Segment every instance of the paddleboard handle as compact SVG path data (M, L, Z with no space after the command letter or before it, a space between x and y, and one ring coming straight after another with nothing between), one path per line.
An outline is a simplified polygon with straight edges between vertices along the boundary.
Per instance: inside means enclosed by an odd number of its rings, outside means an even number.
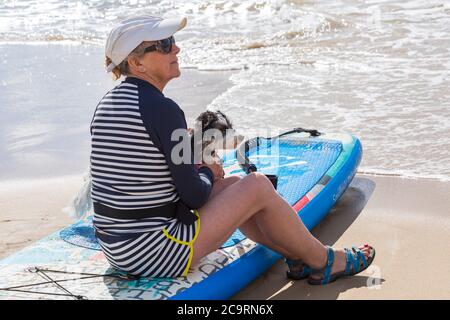
M306 129L299 127L298 127L284 133L272 138L277 138L294 133L300 133L305 132L310 134L310 136L315 137L322 135L320 134L322 133L314 129Z

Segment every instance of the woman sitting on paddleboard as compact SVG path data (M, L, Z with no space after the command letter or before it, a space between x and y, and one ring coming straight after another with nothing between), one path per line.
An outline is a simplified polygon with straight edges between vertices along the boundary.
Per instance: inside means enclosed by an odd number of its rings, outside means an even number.
M307 278L311 284L326 284L341 276L359 273L372 263L375 253L374 249L367 245L354 249L332 250L313 237L292 207L277 192L264 174L252 173L242 178L235 176L223 178L223 169L220 163L198 165L181 163L174 158L173 148L180 142L172 140L172 133L176 130L188 133L184 113L174 101L164 96L163 89L170 80L181 76L177 58L180 48L175 44L174 33L186 26L186 19L165 19L149 16L139 16L120 22L109 34L106 45L106 57L107 71L113 73L117 79L121 76L127 77L102 98L97 107L91 124L92 150L91 156L92 194L94 205L94 222L97 237L105 255L112 266L131 275L150 277L171 277L186 276L190 268L203 257L216 250L239 228L246 237L283 255L289 267L288 276L293 279Z

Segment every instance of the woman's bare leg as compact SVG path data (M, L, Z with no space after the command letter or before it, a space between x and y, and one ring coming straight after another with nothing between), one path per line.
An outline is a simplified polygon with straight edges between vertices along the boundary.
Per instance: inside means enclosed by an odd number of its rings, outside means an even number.
M286 251L269 240L261 231L254 217L251 217L245 222L239 226L240 231L248 238L253 241L257 243L261 244L280 254L285 257L290 258L290 253ZM215 183L211 194L210 199L216 196L228 187L237 182L241 180L242 178L238 176L229 176Z
M233 183L211 197L209 201L199 210L202 226L194 246L193 264L197 263L201 258L220 247L232 234L237 228L250 221L258 226L259 230L270 242L282 249L277 252L284 250L286 256L295 259L301 259L314 268L322 267L326 261L326 247L315 238L311 234L303 224L297 214L288 203L277 194L269 180L264 175L252 173L239 181ZM343 270L345 266L345 256L342 250L336 252L336 260L332 272ZM367 257L370 249L363 249Z
M228 187L237 182L241 180L242 178L238 176L230 176L225 178L224 178L221 180L215 182L211 193L209 199L210 200L220 193Z
M220 247L232 234L237 228L254 216L256 222L263 233L269 240L289 253L292 258L298 259L302 258L308 264L315 267L319 267L326 263L326 249L318 240L313 237L300 220L297 214L289 204L277 194L269 180L262 174L253 173L233 184L212 198L199 210L202 226L194 246L193 263L196 263L199 259Z
M290 259L294 259L291 254L283 248L274 243L268 238L264 234L259 227L256 220L253 216L243 224L239 228L240 230L246 237L255 242L261 244L270 249L280 254L284 257Z

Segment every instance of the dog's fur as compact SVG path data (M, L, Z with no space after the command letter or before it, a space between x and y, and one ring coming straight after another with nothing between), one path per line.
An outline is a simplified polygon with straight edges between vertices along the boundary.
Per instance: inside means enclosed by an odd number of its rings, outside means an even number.
M196 152L201 151L203 156L217 157L216 150L234 149L243 140L242 136L237 134L229 118L225 114L220 111L205 111L196 118L195 127L191 132L191 144L192 152ZM219 133L219 135L203 136L210 130L215 130L215 133ZM197 137L196 130L200 130L201 134Z
M202 154L206 147L211 152L210 155L217 158L216 150L223 149L234 149L243 140L243 136L237 134L233 127L231 122L225 114L219 111L205 111L196 118L195 129L191 130L191 144L192 150L194 150L196 130L201 130L199 142L201 145ZM92 186L92 178L90 175L90 168L84 176L84 181L82 186L75 197L71 201L69 205L62 210L75 219L82 219L92 208L91 190ZM202 139L205 132L211 129L219 130L222 134L218 137L214 137L210 140L206 141Z

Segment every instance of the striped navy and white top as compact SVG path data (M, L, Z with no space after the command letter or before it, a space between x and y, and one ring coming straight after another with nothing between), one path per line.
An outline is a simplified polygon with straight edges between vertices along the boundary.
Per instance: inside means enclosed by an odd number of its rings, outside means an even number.
M91 154L92 196L93 202L118 210L123 210L125 220L127 210L154 208L181 200L190 208L199 208L206 202L212 189L213 175L210 169L206 167L196 168L192 163L176 164L171 159L172 148L180 142L171 140L172 132L176 129L187 129L184 113L175 102L167 98L155 87L143 80L132 77L128 77L104 96L97 106L91 125Z

